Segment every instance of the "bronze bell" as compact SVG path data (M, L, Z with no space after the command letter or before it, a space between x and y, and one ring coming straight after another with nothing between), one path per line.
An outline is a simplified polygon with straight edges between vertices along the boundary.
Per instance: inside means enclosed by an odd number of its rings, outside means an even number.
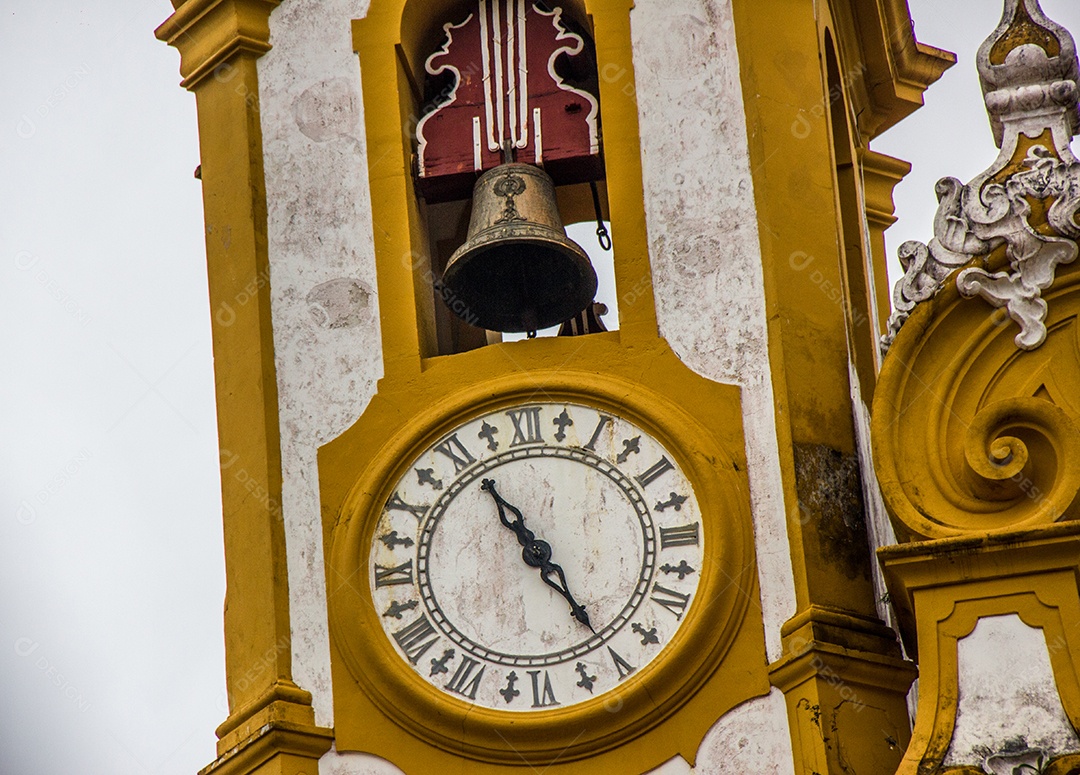
M598 279L584 250L567 237L557 209L553 181L543 170L528 164L506 163L484 173L475 185L467 241L453 253L443 274L443 298L456 301L450 308L473 325L499 332L531 332L564 322L586 308L594 298Z

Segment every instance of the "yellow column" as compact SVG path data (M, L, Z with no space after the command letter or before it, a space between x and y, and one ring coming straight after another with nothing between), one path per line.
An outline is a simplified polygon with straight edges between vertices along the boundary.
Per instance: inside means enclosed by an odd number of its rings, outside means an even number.
M284 527L280 504L282 479L266 231L266 211L256 61L269 47L269 15L279 0L174 0L175 14L156 31L157 36L180 50L182 85L195 93L198 108L209 280L221 464L227 591L224 619L229 717L218 727L218 759L210 768L216 773L258 773L292 775L306 771L331 745L332 731L316 727L310 695L291 680L291 645Z
M762 252L780 458L797 603L796 615L782 627L784 654L770 669L772 680L786 695L797 773L890 773L896 770L910 734L905 696L916 669L902 658L895 634L877 618L866 529L849 376L851 349L847 320L851 282L844 269L860 263L844 261L845 231L840 209L844 200L837 176L838 160L851 159L850 148L834 148L834 140L848 131L834 131L831 121L846 115L848 86L839 94L827 83L825 40L830 10L799 0L733 0ZM850 31L835 43L840 55L858 56L868 36ZM867 82L891 75L866 72ZM931 82L946 65L943 59Z

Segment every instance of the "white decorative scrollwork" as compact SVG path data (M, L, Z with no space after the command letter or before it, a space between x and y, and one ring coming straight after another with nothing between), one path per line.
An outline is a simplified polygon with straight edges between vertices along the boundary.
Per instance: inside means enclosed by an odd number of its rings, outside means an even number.
M936 187L939 204L934 223L934 239L927 244L909 240L897 251L905 274L894 289L894 310L881 346L885 352L916 306L938 294L955 271L958 291L965 297L980 297L995 307L1002 307L1021 328L1014 342L1023 350L1033 350L1045 342L1047 305L1041 294L1054 283L1057 266L1076 260L1080 235L1080 167L1068 144L1077 131L1080 72L1074 41L1068 32L1045 17L1036 0L1006 0L1002 23L980 48L977 60L987 109L1001 151L995 165L966 185L951 177L941 179ZM1010 271L989 271L986 265L994 251L1004 245ZM1021 137L1031 141L1019 170L1008 172L1022 152ZM1035 225L1031 221L1034 204L1046 209L1044 227L1041 214Z
M1043 772L1049 759L1048 751L1041 749L1024 749L1015 751L997 753L986 758L983 763L983 770L989 775L1013 775L1017 773L1036 775Z
M1078 236L1080 229L1073 218L1080 205L1080 163L1064 163L1040 144L1030 148L1024 164L1029 170L1012 176L1006 185L992 184L985 187L983 196L1005 203L1009 209L997 223L987 225L993 230L996 226L1008 246L1006 250L1012 272L991 272L976 266L959 272L956 281L960 293L967 297L980 296L995 307L1005 307L1010 317L1022 328L1015 339L1016 345L1023 350L1033 350L1045 341L1047 305L1040 293L1052 285L1058 264L1073 262L1078 254L1077 243L1067 236ZM1029 222L1031 210L1027 200L1029 196L1039 200L1056 198L1046 217L1057 232L1068 237L1045 236L1035 231Z

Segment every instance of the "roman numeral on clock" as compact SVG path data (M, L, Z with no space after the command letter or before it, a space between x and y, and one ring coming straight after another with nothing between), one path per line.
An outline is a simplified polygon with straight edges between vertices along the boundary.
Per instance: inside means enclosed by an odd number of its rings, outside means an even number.
M540 686L539 679L540 670L527 671L531 678L532 682L533 702L532 707L535 708L556 706L560 704L556 699L554 695L549 675L547 671L543 671L544 675L543 686Z
M435 629L423 613L415 621L394 633L393 637L412 664L416 665L422 656L438 641L439 637Z
M699 545L699 523L694 523L680 526L668 527L660 527L660 532L661 548L664 549L676 546Z
M609 653L617 668L619 680L623 680L627 676L636 670L636 667L632 666L609 646L608 649Z
M681 620L691 595L677 592L664 587L657 583L654 586L652 600L668 610L675 615L677 620Z
M473 463L476 460L458 438L456 433L434 446L435 451L440 453L451 459L455 467L455 474L459 473Z
M376 564L374 567L376 589L387 586L406 584L412 585L413 581L413 566L412 559L398 566L388 567L381 566Z
M510 410L505 413L512 419L514 430L514 436L510 446L543 442L540 425L540 417L541 407L536 406L515 410Z
M586 450L595 452L595 446L605 426L612 422L612 416L600 415L598 423L589 441L584 447Z
M464 654L462 659L449 683L444 687L449 690L475 701L477 691L486 666ZM480 670L473 675L473 670L480 664Z
M669 470L673 470L674 466L666 456L662 456L660 460L644 472L634 478L643 488L646 487Z
M410 513L419 520L430 507L427 505L412 505L406 502L395 492L387 502L386 508L390 510L406 511Z

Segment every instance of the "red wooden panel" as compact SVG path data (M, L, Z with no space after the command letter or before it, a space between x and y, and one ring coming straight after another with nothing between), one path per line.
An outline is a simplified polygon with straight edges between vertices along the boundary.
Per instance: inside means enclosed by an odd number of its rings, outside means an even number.
M417 128L421 190L430 199L467 197L477 175L504 162L503 148L510 145L514 160L544 166L559 184L594 179L601 174L598 101L593 95L564 83L554 68L558 56L577 56L584 50L585 40L565 27L560 7L547 13L526 0L478 0L475 10L459 23L445 23L446 40L442 48L427 59L426 70L432 76L451 74L452 84L441 105L423 117Z

